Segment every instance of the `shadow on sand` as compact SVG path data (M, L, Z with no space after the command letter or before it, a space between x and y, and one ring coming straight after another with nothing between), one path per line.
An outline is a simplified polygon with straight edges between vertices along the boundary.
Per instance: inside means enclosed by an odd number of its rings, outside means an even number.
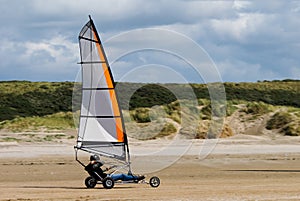
M300 170L264 170L254 169L242 170L236 169L238 170L222 170L225 171L240 172L265 172L280 173L285 173L283 172L290 173L295 173L299 172L300 174Z
M72 189L70 190L79 189L88 189L86 190L95 189L106 189L102 187L90 188L82 187L78 187L62 186L22 186L19 188L26 188L41 189ZM119 189L127 189L132 188L134 187L122 186L114 186L114 188Z

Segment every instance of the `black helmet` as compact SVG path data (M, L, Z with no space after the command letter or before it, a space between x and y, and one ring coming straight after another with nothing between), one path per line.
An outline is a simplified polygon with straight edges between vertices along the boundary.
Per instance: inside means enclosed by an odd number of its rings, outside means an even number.
M97 155L91 155L90 157L90 161L94 161L92 160L99 161L100 159L101 158Z

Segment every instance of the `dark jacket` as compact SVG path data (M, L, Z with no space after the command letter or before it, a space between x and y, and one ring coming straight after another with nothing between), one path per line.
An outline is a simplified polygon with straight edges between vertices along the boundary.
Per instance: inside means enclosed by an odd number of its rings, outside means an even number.
M95 161L94 163L90 162L85 168L85 169L89 174L97 179L99 174L102 180L103 179L108 175L102 171L101 166L103 166L103 163L99 162L100 161ZM95 174L96 173L98 174Z

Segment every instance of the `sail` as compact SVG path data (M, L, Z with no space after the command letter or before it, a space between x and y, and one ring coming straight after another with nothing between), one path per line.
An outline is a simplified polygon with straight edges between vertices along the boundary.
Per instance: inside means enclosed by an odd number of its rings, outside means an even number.
M91 18L90 20L82 29L79 35L79 41L82 71L82 100L78 135L77 144L77 148L85 151L123 160L126 160L126 150L128 154L128 147L123 118L119 106L115 89L115 85L108 61L98 34Z

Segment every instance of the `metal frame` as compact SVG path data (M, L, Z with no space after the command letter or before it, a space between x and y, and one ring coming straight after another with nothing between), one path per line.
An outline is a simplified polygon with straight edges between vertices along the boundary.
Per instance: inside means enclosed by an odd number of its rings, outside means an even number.
M104 48L101 41L99 36L95 25L90 15L89 16L89 21L82 29L79 36L79 42L81 39L93 42L98 43L104 58L104 61L87 62L83 62L81 56L81 62L78 62L78 64L93 63L106 63L108 71L109 74L112 81L113 88L95 88L95 90L104 89L110 90L114 90L116 85L116 84L113 77L110 66L108 62L107 57L105 53ZM120 116L99 116L97 117L106 118L121 118L123 134L124 138L125 163L127 164L129 171L129 173L131 173L130 160L130 156L128 142L127 136L124 123L124 119L122 113L122 111L119 107ZM81 36L81 34L86 33L86 31L90 28L91 28L95 34L96 40L95 40ZM77 153L78 149L91 153L93 153L93 152L80 147L75 147L76 149L76 159L82 166L83 164L78 158ZM97 154L102 155L107 157L111 157L110 156L109 154L106 155L98 153ZM117 93L115 93L116 98L118 103L119 103L119 101ZM91 117L89 116L79 116L82 117ZM80 49L80 55L82 55L81 52L81 46ZM82 88L83 91L86 88ZM121 159L117 158L115 158L119 160Z

